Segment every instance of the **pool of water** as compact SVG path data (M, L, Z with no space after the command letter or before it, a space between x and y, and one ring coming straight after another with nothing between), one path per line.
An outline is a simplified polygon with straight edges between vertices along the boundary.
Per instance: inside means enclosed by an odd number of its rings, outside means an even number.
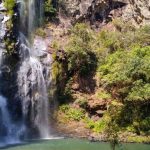
M111 150L110 144L109 143L99 142L91 142L86 140L76 139L54 139L50 140L39 140L27 142L25 142L21 144L11 145L3 147L0 148L0 150ZM150 150L150 145L146 144L122 144L118 146L120 147L115 148L117 149L115 150Z

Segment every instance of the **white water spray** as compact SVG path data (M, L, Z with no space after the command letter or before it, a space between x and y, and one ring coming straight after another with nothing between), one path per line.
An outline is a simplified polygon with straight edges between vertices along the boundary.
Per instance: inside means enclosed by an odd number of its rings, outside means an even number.
M7 104L7 99L2 96L0 96L0 122L1 120L0 126L1 134L0 136L2 136L0 141L0 146L5 144L10 144L19 143L20 141L20 137L23 132L25 129L25 127L18 123L19 124L14 123L11 119L10 115L8 111Z
M20 57L22 61L18 73L18 96L19 94L21 101L22 99L22 110L25 124L27 121L28 127L32 129L30 130L38 130L40 139L41 138L48 138L49 136L49 123L48 119L49 113L48 109L49 106L48 101L47 86L46 81L44 77L44 69L40 61L39 57L42 50L40 51L35 50L32 45L32 35L38 26L39 25L41 24L42 16L43 1L41 0L21 0L20 3L20 10L19 8L20 16L20 34L19 38L20 42Z

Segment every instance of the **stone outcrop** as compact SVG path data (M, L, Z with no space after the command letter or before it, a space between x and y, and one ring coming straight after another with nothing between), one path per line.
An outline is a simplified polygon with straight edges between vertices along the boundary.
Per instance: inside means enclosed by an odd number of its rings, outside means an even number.
M106 23L117 17L121 17L123 20L127 21L131 21L136 25L142 25L149 24L150 22L150 0L62 0L64 1L60 1L60 7L61 13L59 14L64 14L64 13L71 18L71 20L73 23L83 21L90 21L91 24L95 24L97 22L105 24Z
M139 25L145 25L150 24L150 0L128 0L128 4L125 9L122 16L123 18L124 19L128 21L131 20L134 24Z
M103 21L103 20L106 16L107 12L109 8L109 0L95 0L97 1L91 0L73 0L75 1L69 0L64 0L62 3L64 4L61 4L62 8L65 8L65 11L69 17L72 17L72 21L74 22L79 21L83 21L85 19L90 20L92 22L96 21L94 20L99 20Z

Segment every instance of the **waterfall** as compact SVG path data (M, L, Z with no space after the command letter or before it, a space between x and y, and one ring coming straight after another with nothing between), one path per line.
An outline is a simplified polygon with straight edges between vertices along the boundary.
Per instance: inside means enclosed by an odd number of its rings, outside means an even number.
M19 95L21 96L22 102L22 108L25 121L26 122L28 122L31 127L34 127L38 129L41 138L45 138L49 136L49 132L48 113L48 102L47 89L45 81L43 74L43 69L41 64L37 58L35 57L29 57L29 58L23 61L19 71L18 73L18 77Z
M2 49L0 49L0 74L1 76L1 71L2 61L2 57L3 53Z
M11 119L10 112L9 114L7 100L4 96L3 97L0 90L0 145L1 147L3 144L7 144L18 143L22 133L23 133L24 129L24 126L18 122L14 123ZM2 80L2 75L4 70L2 71L3 66L4 54L4 44L2 43L3 39L4 35L5 37L5 32L6 28L4 20L5 16L4 17L0 26L0 88L1 90L2 84L1 86Z
M5 27L6 29L4 22L3 24L4 17L4 15L1 21L0 19L0 76L1 74L1 69L2 63L3 59L2 61L3 57L3 47L4 49L3 45L4 46L2 42L5 35Z
M10 144L19 143L20 141L20 137L24 131L25 129L25 127L20 123L14 123L11 119L10 115L8 111L7 104L7 99L2 96L0 96L0 123L1 121L0 126L0 147L3 144Z
M2 69L4 57L4 50L5 48L3 40L6 32L6 24L5 24L7 20L5 14L0 12L1 16L0 17L0 146L4 144L5 143L14 143L19 142L19 135L21 135L20 128L16 125L20 125L18 124L14 124L11 119L7 106L7 101L5 97L1 95L1 90L2 84L1 86L2 80ZM5 10L3 3L0 3L1 7L1 10Z
M6 29L5 14L0 16L0 146L4 144L12 144L20 142L21 139L34 138L49 138L50 133L49 116L49 109L48 94L47 89L51 80L50 72L51 56L46 51L47 46L41 37L35 37L35 30L42 25L43 17L43 0L17 0L19 16L19 29L18 36L19 56L20 60L16 66L15 71L11 74L15 75L15 79L13 76L6 85L3 81L2 83L7 66L4 56L5 46L3 42L6 33ZM10 92L15 92L10 95L6 93L7 88L4 89L3 86L7 85L9 90L8 84L15 84L11 87L15 88ZM13 80L15 81L12 83L8 83ZM8 74L6 73L7 78Z
M19 11L20 15L20 31L24 34L25 34L29 41L29 37L32 35L36 28L37 27L41 25L43 21L43 0L18 0L18 2L20 5Z
M32 137L48 138L49 136L49 115L48 106L49 108L47 89L47 83L45 77L45 72L47 72L43 66L43 65L40 60L41 53L43 53L42 50L36 49L34 48L33 43L33 36L36 29L38 27L41 25L43 13L43 1L41 0L21 0L17 2L19 2L20 6L19 8L20 24L19 30L20 30L19 38L20 48L20 54L21 64L18 71L18 91L17 93L20 98L22 102L23 121L27 127L29 136ZM41 47L41 45L38 46Z

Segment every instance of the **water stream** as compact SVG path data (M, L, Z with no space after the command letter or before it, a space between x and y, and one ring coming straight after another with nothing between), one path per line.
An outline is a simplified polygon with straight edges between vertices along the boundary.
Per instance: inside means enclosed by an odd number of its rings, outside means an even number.
M16 78L16 84L17 89L15 94L16 99L20 101L21 105L21 111L11 113L8 106L8 102L12 100L3 97L0 90L0 145L5 144L19 143L21 139L36 138L47 138L50 136L49 121L49 106L47 90L48 86L49 71L45 66L50 64L51 59L48 54L45 54L44 50L46 49L46 45L41 39L36 43L37 49L35 48L34 43L35 36L34 35L36 29L42 24L43 16L43 0L17 0L18 6L19 26L18 38L19 52L19 56L20 60L18 63L16 71L17 71ZM0 48L0 85L1 87L2 80L1 76L3 76L2 69L4 56L3 53L3 49ZM21 117L15 121L12 115L19 112ZM46 62L43 62L43 57L45 57Z
M33 47L34 35L35 29L41 25L43 18L43 1L41 0L21 0L20 3L19 13L20 17L20 32L19 36L20 46L20 53L21 63L20 67L18 71L18 91L20 98L22 101L23 120L26 124L28 126L29 132L33 132L30 134L35 134L37 131L39 135L35 135L41 138L48 138L49 136L49 123L48 119L49 113L48 109L49 103L48 105L47 85L46 80L44 77L44 68L40 60L40 57L42 49L38 50Z
M8 109L7 99L3 96L2 95L0 90L0 145L0 146L5 144L5 143L9 144L13 143L17 143L19 142L19 138L18 138L22 131L21 130L23 126L18 123L14 123L11 119ZM3 66L4 54L4 50L3 37L5 36L5 32L6 28L4 20L5 18L5 16L2 16L3 19L0 26L0 89L1 89L2 76L3 68L2 70Z
M1 121L0 126L0 146L7 144L9 144L20 143L20 139L19 138L25 129L23 128L25 127L21 125L23 124L13 122L11 119L7 106L7 101L5 97L1 96L0 97L0 123Z

